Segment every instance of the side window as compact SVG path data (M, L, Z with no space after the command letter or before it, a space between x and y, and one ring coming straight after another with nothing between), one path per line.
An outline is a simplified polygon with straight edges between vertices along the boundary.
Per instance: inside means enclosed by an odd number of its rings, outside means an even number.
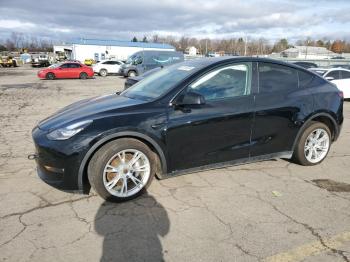
M248 95L250 94L251 86L251 75L252 69L251 63L243 63L241 64L235 64L228 66L223 67L210 72L201 77L189 86L188 92L195 92L200 94L204 96L207 101L234 97Z
M107 65L111 64L110 61L106 61L101 64L103 64Z
M297 70L286 66L276 64L268 63L259 63L259 69L258 67L259 75L259 93L267 93L284 91L291 90L298 88L298 77Z
M73 64L70 64L69 68L80 68L80 65L75 63L71 63Z
M60 66L60 67L65 69L68 68L69 68L69 64L67 63Z
M314 75L311 74L307 72L303 71L299 70L301 71L298 71L299 86L300 88L304 88L308 87L314 78Z
M350 72L348 71L341 71L341 79L350 79Z
M340 71L338 70L335 70L331 71L325 75L326 78L329 77L333 78L335 80L340 79Z

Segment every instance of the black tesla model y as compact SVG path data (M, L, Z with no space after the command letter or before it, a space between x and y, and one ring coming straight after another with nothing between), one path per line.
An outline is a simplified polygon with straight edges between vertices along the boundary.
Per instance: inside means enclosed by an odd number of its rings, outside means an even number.
M67 191L89 192L91 186L103 198L113 201L122 201L134 198L142 194L155 176L159 179L210 168L275 158L290 158L300 165L314 165L324 161L332 143L338 138L343 120L343 94L331 83L319 76L295 65L268 59L240 57L230 58L210 58L188 61L167 67L147 77L122 93L93 98L77 102L64 108L40 123L34 129L32 133L37 152L32 157L36 159L38 173L42 180L55 187Z

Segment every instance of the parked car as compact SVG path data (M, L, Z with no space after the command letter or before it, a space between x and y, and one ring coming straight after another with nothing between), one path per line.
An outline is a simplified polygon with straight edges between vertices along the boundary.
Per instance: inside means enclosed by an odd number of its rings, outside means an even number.
M123 63L122 61L114 60L103 60L93 65L93 71L101 76L105 77L106 76L109 74L119 74L120 70L120 68Z
M91 67L82 64L77 62L66 62L64 63L60 63L49 66L49 67L39 71L38 74L37 74L39 78L44 79L52 80L62 78L76 78L85 79L90 78L94 76L94 73Z
M332 67L330 68L341 68L350 70L350 65L348 64L334 64L330 66Z
M326 69L319 68L315 69L309 69L312 71L322 76L336 85L338 89L342 91L344 96L344 99L349 99L350 97L350 70L345 69L341 68L336 68Z
M33 54L32 57L32 61L31 63L32 67L46 67L50 66L49 56L46 54Z
M37 152L29 158L36 158L38 174L47 183L64 190L88 192L91 185L102 198L113 201L124 201L137 197L145 191L155 175L160 179L205 169L276 158L290 158L297 163L307 166L319 164L325 159L333 142L337 140L343 121L343 94L333 84L316 74L291 64L269 59L248 57L237 58L208 58L191 60L166 67L151 75L119 95L115 94L83 100L66 107L38 124L33 130L32 134Z
M184 61L184 56L182 52L168 51L139 51L129 57L125 64L121 68L120 73L125 77L132 77L140 75L149 70L162 66L166 66Z
M17 60L10 56L1 56L0 59L0 65L3 67L16 67L18 66L17 61Z
M165 67L157 67L138 76L132 77L127 78L124 84L124 90L128 89L128 88L152 74L159 71L160 70Z
M93 66L91 65L95 64L95 61L92 59L85 59L84 62L84 64L88 66Z
M292 63L299 66L300 66L307 69L310 68L316 68L318 67L317 64L311 62L307 62L299 61L297 62Z

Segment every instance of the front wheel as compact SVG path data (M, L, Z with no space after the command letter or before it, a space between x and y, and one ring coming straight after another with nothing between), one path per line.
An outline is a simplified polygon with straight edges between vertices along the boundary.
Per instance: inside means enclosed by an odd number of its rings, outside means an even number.
M155 156L153 152L149 147L138 140L135 139L123 138L108 143L99 149L93 156L89 163L88 170L88 179L93 189L103 198L109 201L118 202L126 201L135 198L145 192L152 180L155 172Z
M130 70L127 75L129 76L127 77L133 77L137 76L137 73L135 71L131 70Z
M52 73L47 73L46 78L48 80L54 80L55 79L55 75Z
M107 70L105 69L101 69L99 73L100 76L105 77L107 76Z
M331 133L328 127L324 123L311 121L305 129L300 138L294 152L293 159L298 163L306 166L315 165L321 163L326 157L329 151L331 143Z

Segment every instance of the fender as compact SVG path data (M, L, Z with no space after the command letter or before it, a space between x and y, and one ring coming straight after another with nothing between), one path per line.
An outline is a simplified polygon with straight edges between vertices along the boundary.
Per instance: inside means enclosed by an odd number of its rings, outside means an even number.
M334 141L336 140L339 134L339 126L333 116L332 117L329 113L323 112L319 112L321 113L317 113L308 118L303 124L299 130L293 144L292 150L294 153L294 150L298 141L304 130L306 125L310 122L317 117L322 116L326 117L331 120L331 121L334 126L335 130Z
M130 137L139 138L144 140L148 142L155 148L157 152L160 157L162 173L165 174L167 173L167 163L165 155L162 149L156 141L148 136L144 134L132 131L123 131L121 132L115 133L102 138L91 147L85 155L80 165L78 173L78 183L79 191L84 192L84 188L83 177L85 168L90 158L99 146L111 140L121 137Z

